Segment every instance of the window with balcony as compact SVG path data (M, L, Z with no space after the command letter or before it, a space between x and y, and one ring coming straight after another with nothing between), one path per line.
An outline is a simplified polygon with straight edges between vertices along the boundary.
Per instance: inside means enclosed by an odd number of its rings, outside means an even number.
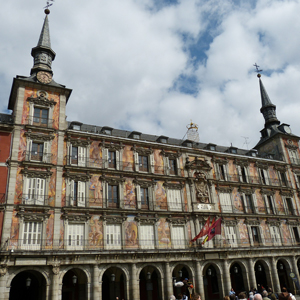
M102 152L103 158L103 167L106 168L114 169L119 170L120 168L120 160L121 162L120 151L117 149L120 149L119 145L113 145L115 146L107 145L108 148L104 148Z
M220 180L226 181L228 180L227 175L227 170L226 165L221 164L221 166L219 163L218 168L219 181Z
M255 196L250 194L244 194L243 199L244 201L244 205L246 213L252 214L256 212L255 207L256 207L256 203L253 202L257 202L254 199Z
M142 172L148 172L149 170L148 157L146 156L140 156L138 157L139 161L139 171Z
M25 250L38 250L41 248L42 240L42 222L24 222L23 225L23 237L21 243L21 248Z
M70 162L71 165L80 166L86 166L86 147L79 146L75 146L71 144L69 148L69 152Z
M232 203L231 194L229 193L220 192L219 195L219 196L221 207L222 212L232 212Z
M270 225L270 229L271 241L274 246L281 246L282 242L281 241L280 230L278 226L273 226L275 225L271 226Z
M164 174L166 175L170 175L174 176L179 174L179 165L180 167L179 160L179 153L175 154L176 153L168 153L162 150L161 155L163 155L164 169Z
M238 247L238 244L236 230L236 226L233 226L227 225L224 227L226 240L226 245L229 247Z
M169 210L174 211L180 211L182 210L182 206L181 191L180 189L176 189L168 188L167 191L167 199Z
M171 233L172 247L176 249L184 249L186 246L185 227L183 226L174 226L173 224L171 231Z
M71 180L70 196L70 200L69 202L70 206L86 207L86 182Z
M83 224L68 224L67 231L67 250L83 250L84 248L84 232L85 224L81 223Z
M259 169L260 180L263 185L269 185L269 178L267 170L263 169Z
M140 225L139 230L140 228L140 239L139 237L140 245L141 249L154 249L155 247L154 230L154 226L152 225Z
M289 197L286 197L285 200L285 211L287 215L295 215L295 210L294 206L293 199Z
M32 125L46 127L48 126L48 120L49 110L44 108L42 108L34 107L33 120L33 121Z
M112 185L108 184L107 187L107 192L108 194L107 199L108 207L111 208L118 208L120 207L119 190L119 186L117 185Z
M272 195L264 195L266 210L266 211L268 214L272 214L272 215L276 214L275 205L274 200Z
M299 164L299 158L297 150L295 150L289 149L288 151L291 163L292 164Z
M251 226L251 230L250 235L252 237L253 245L255 246L259 246L261 244L261 240L260 231L258 226Z
M248 169L244 166L237 166L238 173L239 177L239 181L244 183L248 183L249 182L248 179Z
M292 228L293 236L294 234L294 239L295 243L300 244L300 241L299 230L297 226L293 226Z
M287 181L285 172L279 172L279 177L281 185L282 186L287 186Z
M106 227L106 248L109 249L121 249L122 244L121 243L121 224L107 224Z
M147 172L154 173L154 164L155 166L154 160L153 151L149 149L139 148L133 147L134 155L134 170L137 172Z
M27 134L28 144L27 143L26 161L32 161L37 162L50 163L51 161L51 154L50 147L51 143L50 141L52 137L53 136L49 136L48 141L44 141L39 135L36 135L32 136L32 134ZM44 139L45 137L46 136L42 136Z
M149 195L148 188L141 187L140 189L141 203L141 209L149 209Z
M46 180L42 178L27 178L23 181L25 181L23 192L22 200L22 204L35 205L43 205L47 204L47 199L45 190L46 184Z

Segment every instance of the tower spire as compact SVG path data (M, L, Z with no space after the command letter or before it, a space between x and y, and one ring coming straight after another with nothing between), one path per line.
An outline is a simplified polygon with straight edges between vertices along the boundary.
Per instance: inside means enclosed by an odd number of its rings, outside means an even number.
M52 75L53 73L51 68L52 62L55 58L55 53L51 48L48 17L50 11L49 9L45 9L45 13L46 15L40 35L38 42L36 47L32 48L31 54L34 59L34 64L31 70L31 75L34 75L38 73L38 71L45 71L51 74Z
M264 117L265 121L265 128L271 127L273 125L279 125L280 123L276 116L276 106L273 104L272 103L266 91L261 79L261 74L258 74L257 77L259 78L259 82L261 97L262 106L260 110Z

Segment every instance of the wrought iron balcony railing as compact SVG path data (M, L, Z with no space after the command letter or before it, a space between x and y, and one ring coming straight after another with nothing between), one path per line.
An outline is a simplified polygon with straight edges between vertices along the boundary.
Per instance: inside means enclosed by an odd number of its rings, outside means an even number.
M26 119L26 124L29 125L41 127L48 128L53 128L53 120L48 118L36 117L32 116L28 116L27 121Z
M47 195L40 195L36 194L32 193L34 194L22 194L19 198L19 200L20 204L25 205L48 205L49 200L49 196Z
M40 162L47 163L51 163L53 155L52 153L48 153L33 151L24 151L23 154L24 159L25 157L25 161Z

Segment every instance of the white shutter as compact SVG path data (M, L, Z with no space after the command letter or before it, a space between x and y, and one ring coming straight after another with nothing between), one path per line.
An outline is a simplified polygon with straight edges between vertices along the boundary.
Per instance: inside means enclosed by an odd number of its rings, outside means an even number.
M107 249L121 249L121 225L117 224L106 225L106 241Z
M50 157L49 150L50 152L49 142L44 142L43 149L43 162L48 163L50 163Z
M271 208L270 208L268 199L267 195L263 195L263 196L265 203L266 209L266 213L270 214L271 212Z
M44 205L45 193L45 179L37 178L36 181L36 204L43 205Z
M115 152L116 156L116 170L120 170L120 151L116 150Z
M108 168L108 149L103 149L102 152L102 162L103 168Z
M257 205L257 200L255 191L252 195L252 200L254 213L260 213L259 210L258 206Z
M81 166L86 166L86 148L84 147L78 147L78 165Z
M260 237L262 245L265 245L265 240L262 228L261 227L260 225L258 230L260 231L258 233Z
M34 204L36 197L36 180L38 179L34 178L28 178L28 182L27 199L26 204Z
M134 153L134 157L135 171L137 171L138 173L139 169L139 157L138 153Z
M291 150L287 151L289 152L291 163L296 164L297 164L298 157L296 151Z
M149 159L150 157L150 172L153 173L155 172L155 167L154 154L150 154Z
M269 185L269 179L267 170L263 170L265 169L262 170L265 178L266 185Z
M172 229L172 242L173 248L180 249L184 249L185 247L185 239L184 230L184 226L173 226Z
M31 156L32 146L32 140L29 140L28 143L27 151L25 160L26 159L27 160L31 160Z
M165 175L169 175L170 174L170 170L169 159L168 157L164 157L164 173Z
M141 248L144 249L153 249L154 247L154 234L153 225L142 225L140 226L141 232Z
M70 187L70 192L69 205L72 206L74 205L74 197L75 199L74 194L74 187L75 183L74 180L71 180Z
M236 247L238 246L237 241L235 228L233 226L229 226L228 228L229 242L232 247Z
M25 222L23 226L23 232L22 249L36 250L40 249L41 244L42 224L43 223L37 222Z
M227 172L227 165L223 165L222 167L224 171L224 177L225 181L228 181Z
M182 209L181 196L181 190L176 189L175 191L174 189L174 200L175 208L176 210L180 210Z
M242 182L243 182L242 171L240 166L237 166L238 173L239 177L239 181Z
M251 226L248 226L248 232L251 246L252 244L252 247L254 243L253 238Z
M297 174L294 173L295 182L296 184L296 186L299 190L299 182Z
M78 206L83 207L85 206L85 187L86 183L84 182L82 182L78 181L77 186L77 204Z
M69 149L68 153L69 151L69 163L71 166L72 162L72 143L71 145L70 143L68 151Z
M219 196L221 207L222 211L225 212L232 212L232 208L230 194L228 193L220 193Z
M29 120L28 124L31 125L33 124L34 107L34 105L35 104L31 103L29 105Z
M70 250L82 250L84 245L84 224L69 224L68 227L68 239L67 243L69 251Z
M171 189L167 189L167 198L168 206L170 210L174 210L174 197L173 190Z
M142 208L141 207L141 194L140 187L138 184L136 187L136 194L138 209Z

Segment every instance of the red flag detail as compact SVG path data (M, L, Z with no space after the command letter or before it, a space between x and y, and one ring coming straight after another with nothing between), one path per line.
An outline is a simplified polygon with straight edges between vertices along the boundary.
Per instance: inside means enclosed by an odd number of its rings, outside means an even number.
M208 234L208 238L207 241L211 240L215 235L220 234L221 234L221 223L222 219L220 218L210 226Z
M210 227L209 225L210 223L210 218L209 216L204 226L201 230L198 235L191 240L191 242L193 242L200 238L201 237L202 237L208 234L208 231Z

